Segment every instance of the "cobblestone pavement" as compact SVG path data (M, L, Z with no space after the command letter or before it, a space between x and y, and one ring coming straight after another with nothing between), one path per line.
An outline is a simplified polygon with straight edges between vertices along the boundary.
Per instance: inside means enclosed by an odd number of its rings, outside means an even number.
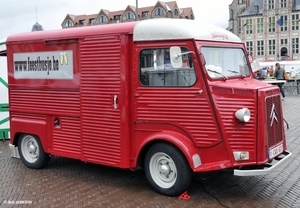
M202 174L195 174L191 185L188 190L190 200L185 200L174 197L166 197L155 192L148 183L142 171L134 172L98 165L85 163L75 160L57 157L52 157L47 167L38 171L25 167L19 159L11 158L8 146L9 141L0 142L0 207L49 207L58 208L67 207L74 208L89 207L126 208L130 207L145 208L166 208L170 207L191 208L201 207L206 208L220 208L224 207L237 208L300 208L300 170L299 166L300 154L300 96L287 96L283 103L285 120L289 123L289 129L286 128L288 148L293 154L290 162L273 173L264 176L240 177L234 176L228 172L220 171Z

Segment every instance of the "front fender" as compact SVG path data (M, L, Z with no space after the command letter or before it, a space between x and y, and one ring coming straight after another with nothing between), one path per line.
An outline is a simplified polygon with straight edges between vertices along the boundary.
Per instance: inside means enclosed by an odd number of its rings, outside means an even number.
M144 140L141 144L138 149L138 154L139 156L145 146L146 147L149 143L156 143L160 141L165 141L170 143L177 147L183 153L187 160L192 170L194 170L201 165L201 160L197 150L194 144L190 139L183 135L179 133L170 131L163 131L161 132L154 133L145 138ZM137 158L134 159L134 164L138 163L137 162Z

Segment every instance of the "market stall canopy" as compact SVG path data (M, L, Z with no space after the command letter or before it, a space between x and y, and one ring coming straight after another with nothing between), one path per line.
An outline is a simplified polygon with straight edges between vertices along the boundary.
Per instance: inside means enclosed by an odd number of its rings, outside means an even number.
M253 72L259 71L261 67L261 66L257 60L253 60L255 61L252 61L251 66Z

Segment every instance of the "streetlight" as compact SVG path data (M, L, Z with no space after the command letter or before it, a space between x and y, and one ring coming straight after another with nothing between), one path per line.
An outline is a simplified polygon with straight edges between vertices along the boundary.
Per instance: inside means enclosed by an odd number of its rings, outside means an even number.
M291 43L291 47L292 45L291 49L292 61L293 59L293 52L294 40L292 38Z
M138 21L138 0L136 0L136 21Z

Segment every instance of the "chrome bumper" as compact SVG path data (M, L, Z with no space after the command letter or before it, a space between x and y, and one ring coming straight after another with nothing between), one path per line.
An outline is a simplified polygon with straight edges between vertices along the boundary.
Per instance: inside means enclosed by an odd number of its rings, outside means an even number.
M240 169L234 169L234 170L233 174L237 176L252 176L261 175L265 175L270 173L276 169L286 161L292 154L291 152L285 151L283 153L273 159L271 163L267 163L263 166L264 167L260 166L256 168L247 169L247 167L243 167Z
M9 144L9 147L11 151L11 157L18 158L20 158L19 154L18 149L15 145Z

